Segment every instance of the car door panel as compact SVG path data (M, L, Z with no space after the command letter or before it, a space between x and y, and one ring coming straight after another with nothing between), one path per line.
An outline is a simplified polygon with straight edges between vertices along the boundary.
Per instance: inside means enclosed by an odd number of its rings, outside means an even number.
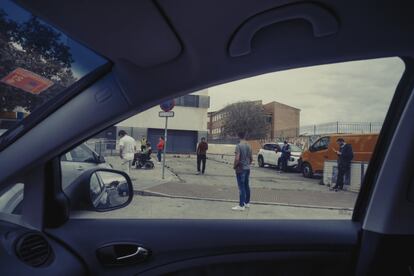
M185 220L112 220L72 219L60 228L45 230L49 235L61 241L84 259L92 273L101 275L146 273L155 275L175 272L179 274L210 273L218 274L235 273L257 269L257 264L262 263L263 273L272 274L279 272L294 275L347 275L354 265L351 261L356 249L360 225L354 222L342 220L330 221L326 220L298 221L290 220L268 221ZM108 267L100 263L96 255L96 250L110 243L126 243L138 244L152 252L147 261L133 265ZM298 269L298 264L303 264L302 268ZM240 266L233 265L240 262Z
M264 163L267 164L269 163L269 145L265 144L263 147L262 153L263 152Z
M276 159L275 146L273 145L271 145L269 150L268 152L268 156L269 164L274 165L272 166L276 165Z
M37 231L11 223L0 221L0 271L0 275L69 275L87 275L86 267L80 258L74 254L59 242ZM37 262L36 257L45 252L41 250L46 246L37 240L36 242L32 239L31 243L36 245L37 248L32 247L33 251L26 250L26 255L20 254L23 244L22 240L30 236L43 237L45 242L49 247L50 256L44 265L33 265Z

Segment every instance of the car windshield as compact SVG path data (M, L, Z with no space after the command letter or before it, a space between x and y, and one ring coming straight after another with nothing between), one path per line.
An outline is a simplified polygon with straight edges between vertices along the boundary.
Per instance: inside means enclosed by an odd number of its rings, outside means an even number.
M15 4L9 1L3 1L0 10L0 135L7 136L6 130L14 127L26 117L36 117L31 115L49 105L52 100L56 100L64 95L67 88L74 84L99 67L107 63L105 59L71 39L61 32L47 24L38 18L25 11Z
M293 144L290 144L291 150L293 152L302 152L302 149L297 146Z

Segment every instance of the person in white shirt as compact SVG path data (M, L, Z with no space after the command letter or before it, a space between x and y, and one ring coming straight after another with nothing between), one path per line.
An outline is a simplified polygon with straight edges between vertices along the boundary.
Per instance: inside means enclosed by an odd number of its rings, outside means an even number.
M121 159L125 160L125 162L123 162L123 165L127 164L127 174L128 172L129 174L132 161L134 159L134 155L136 151L136 143L134 139L130 136L123 130L118 131L118 135L120 138L119 144L120 148L120 155Z

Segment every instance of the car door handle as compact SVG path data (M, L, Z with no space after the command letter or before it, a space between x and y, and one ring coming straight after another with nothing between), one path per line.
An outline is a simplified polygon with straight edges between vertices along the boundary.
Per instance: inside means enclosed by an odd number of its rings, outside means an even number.
M122 265L135 264L143 262L147 260L151 254L150 250L143 247L141 245L128 243L119 243L117 244L112 244L104 246L98 249L96 253L98 258L102 264L110 266Z
M325 155L326 156L322 156L326 159L329 157Z
M76 169L79 171L83 171L84 169L84 167L80 166Z
M149 254L148 250L142 247L138 246L136 251L134 253L122 256L117 257L117 260L121 260L136 257L134 256L140 255L145 256Z

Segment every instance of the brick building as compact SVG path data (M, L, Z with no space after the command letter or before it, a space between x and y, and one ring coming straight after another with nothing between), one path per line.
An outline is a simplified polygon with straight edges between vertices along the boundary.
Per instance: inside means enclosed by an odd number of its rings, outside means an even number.
M264 105L265 112L271 117L272 122L269 137L274 140L277 137L292 137L299 136L300 116L300 109L287 105L273 101Z
M278 137L293 137L299 135L300 113L300 109L299 109L280 103L274 101L263 105L262 101L253 101L256 103L262 105L266 114L266 122L270 125L268 134L266 138L269 139L274 139ZM208 124L207 122L208 138L210 141L219 140L228 140L234 137L225 137L224 132L224 120L227 115L224 108L214 112L208 112Z

